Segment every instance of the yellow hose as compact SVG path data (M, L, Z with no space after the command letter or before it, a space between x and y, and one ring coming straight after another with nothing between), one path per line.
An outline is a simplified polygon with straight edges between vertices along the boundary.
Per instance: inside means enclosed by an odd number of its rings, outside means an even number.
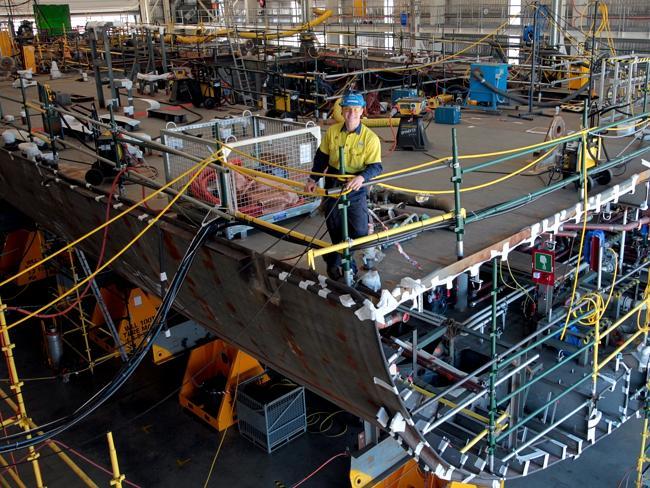
M368 127L395 127L399 125L399 118L393 118L390 117L386 118L377 118L375 119L364 118L360 121ZM340 108L341 99L337 99L332 110L331 116L337 123L341 123L345 121L344 120L341 107Z
M323 23L333 14L333 10L327 10L319 8L314 8L313 11L318 17L295 28L290 29L270 34L262 32L239 32L232 29L222 29L208 35L192 36L175 36L175 41L182 44L192 44L209 42L218 37L223 37L232 34L245 39L273 40L285 37L289 37L312 28ZM168 35L165 40L171 40L172 35Z

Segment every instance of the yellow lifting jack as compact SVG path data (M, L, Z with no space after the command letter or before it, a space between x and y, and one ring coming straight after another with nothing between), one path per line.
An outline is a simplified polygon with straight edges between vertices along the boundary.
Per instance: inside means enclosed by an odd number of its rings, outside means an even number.
M39 262L44 258L43 249L44 241L42 232L36 231L19 230L13 232L8 235L3 246L2 255L0 259L0 273L4 275L12 275L22 271ZM46 267L42 265L33 269L29 272L18 277L15 281L16 285L20 286L24 286L30 283L42 280L50 275Z
M115 319L120 342L128 353L138 345L150 327L160 302L158 298L143 291L139 288L133 288L125 294L121 287L112 284L101 289L102 296L111 317ZM90 331L89 338L107 352L115 352L115 345L111 335L101 327L106 323L98 304L92 313L91 322L95 325Z

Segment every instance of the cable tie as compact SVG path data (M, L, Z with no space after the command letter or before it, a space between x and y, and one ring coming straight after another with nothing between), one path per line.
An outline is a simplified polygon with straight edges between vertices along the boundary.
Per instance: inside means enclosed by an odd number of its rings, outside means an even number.
M118 203L113 204L113 209L118 209L123 206L125 205L121 202L120 202Z
M309 280L302 280L304 281L300 281L298 285L300 289L307 290L308 288L308 287L316 284L316 282Z
M318 291L318 296L322 297L323 298L327 298L328 296L331 292L331 290L326 287Z
M70 190L74 190L76 189L78 185L71 185L69 186Z
M602 194L600 193L598 193L595 198L595 211L599 213L601 210L602 205L601 200Z
M574 219L576 224L578 224L580 222L582 214L582 203L578 202L575 206L575 217Z
M437 464L435 472L435 476L444 480L449 481L453 472L456 469L452 466L449 466L448 469L445 469L442 464Z
M423 449L425 446L424 442L420 442L416 447L414 451L415 457L418 458L419 458L420 453Z
M378 422L381 426L385 428L387 426L389 417L387 412L384 407L381 407L378 411L376 415L376 418Z
M94 198L96 202L101 202L99 201L105 197L106 196L102 195L100 195Z
M340 302L344 307L349 308L356 304L355 300L353 299L351 295L347 294L339 296L339 300Z
M392 434L393 433L405 432L406 428L406 423L404 418L401 412L397 412L393 418L390 423L389 430ZM375 379L375 383L378 384L376 377Z
M149 215L145 213L146 214L142 214L136 218L140 221L144 221L143 220L149 217Z

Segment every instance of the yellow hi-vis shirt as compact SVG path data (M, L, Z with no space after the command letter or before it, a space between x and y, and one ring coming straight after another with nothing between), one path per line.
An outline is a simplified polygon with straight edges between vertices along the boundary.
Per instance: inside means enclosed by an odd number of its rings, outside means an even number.
M335 169L339 169L339 147L344 146L344 157L345 173L350 174L356 174L362 172L365 168L367 164L376 163L381 163L381 148L380 141L377 135L365 126L362 123L357 131L349 132L344 128L344 123L339 123L330 127L322 140L319 150L329 156L329 165Z

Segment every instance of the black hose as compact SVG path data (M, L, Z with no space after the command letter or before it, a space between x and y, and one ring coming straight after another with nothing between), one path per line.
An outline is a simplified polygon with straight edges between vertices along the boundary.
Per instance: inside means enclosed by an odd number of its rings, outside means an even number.
M205 242L222 223L214 220L201 226L188 248L153 320L149 330L127 362L110 382L103 387L72 414L43 425L36 429L3 437L4 442L15 437L29 437L15 442L6 442L0 443L0 453L9 452L38 444L59 434L80 422L102 405L106 401L128 380L152 347L155 339L166 324L166 318L184 281L194 259ZM38 429L45 432L37 432Z

